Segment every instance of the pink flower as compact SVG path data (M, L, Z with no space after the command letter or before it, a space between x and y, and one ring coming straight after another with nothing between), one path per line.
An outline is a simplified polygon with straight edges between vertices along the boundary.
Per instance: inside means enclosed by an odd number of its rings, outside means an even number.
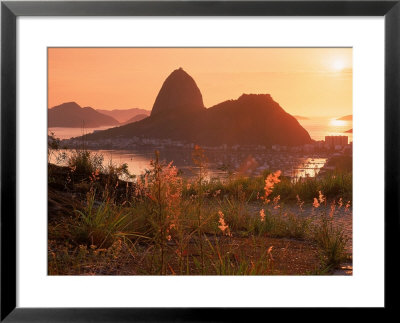
M314 198L313 207L318 208L320 205L320 203L319 203L317 198Z
M349 211L350 205L350 201L348 201L345 207L345 212Z
M338 202L339 208L340 209L343 205L343 201L341 197Z
M261 208L260 213L261 222L264 222L265 220L265 216L266 216L263 208L262 210Z
M279 195L273 199L274 209L276 209L280 208L279 202L280 198L280 195Z
M274 260L272 256L272 252L273 246L270 246L267 251L267 256L273 261Z
M323 195L321 191L319 191L319 199L318 197L319 201L320 205L321 204L326 201L326 197Z
M335 211L336 206L334 201L331 205L331 209L329 215L331 218L332 218Z
M222 232L223 233L229 236L231 235L230 232L229 227L225 222L224 217L224 213L223 215L222 211L218 211L219 217L219 221L220 225L218 227Z
M269 203L270 201L268 198L268 197L272 192L274 185L280 182L280 180L279 178L281 174L281 171L279 170L274 173L269 174L265 180L265 188L264 186L265 194L265 203Z

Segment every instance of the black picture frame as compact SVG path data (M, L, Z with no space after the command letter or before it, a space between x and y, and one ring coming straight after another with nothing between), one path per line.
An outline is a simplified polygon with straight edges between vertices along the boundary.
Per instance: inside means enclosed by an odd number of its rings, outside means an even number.
M394 272L397 267L395 263L398 253L396 238L399 234L399 213L400 147L399 143L400 99L400 0L390 1L380 1L89 1L68 1L64 2L52 1L41 2L35 1L5 1L1 3L1 287L1 321L10 322L83 322L87 321L106 322L150 321L158 322L175 321L236 321L245 313L254 317L265 314L265 309L207 309L165 308L161 309L149 308L99 308L60 308L56 309L42 308L16 308L17 291L16 268L16 164L17 160L16 151L16 40L17 35L16 20L18 16L384 16L385 20L385 199L385 309L396 309L395 290L399 282L398 274Z

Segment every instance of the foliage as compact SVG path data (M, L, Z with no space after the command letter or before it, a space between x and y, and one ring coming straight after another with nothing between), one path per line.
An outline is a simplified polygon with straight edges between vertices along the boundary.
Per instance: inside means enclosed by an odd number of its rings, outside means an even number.
M84 150L76 150L68 160L67 176L85 174L81 181L70 183L69 190L79 192L78 188L87 192L82 209L76 209L62 236L67 236L67 245L49 246L49 272L53 274L72 273L113 272L120 267L113 259L121 259L132 265L136 274L149 274L258 275L275 274L274 248L264 243L270 238L294 239L298 241L306 241L318 247L322 260L321 267L309 272L324 273L327 268L333 268L348 258L346 250L347 239L343 231L333 224L333 215L336 207L342 207L346 200L346 210L350 207L351 195L351 173L331 173L315 179L305 179L294 183L281 175L280 171L266 172L261 176L251 178L231 176L227 181L207 181L207 160L202 149L196 146L192 156L198 176L190 180L181 178L177 168L171 163L161 161L158 151L145 174L133 178L129 173L126 165L117 166L111 163L105 167L101 166L103 157ZM263 243L249 255L237 247L238 241L250 241L259 238ZM313 203L313 211L308 214L304 212L304 202ZM285 207L294 201L298 204L298 211ZM330 207L327 201L330 197L335 199ZM125 182L120 179L124 176L131 181ZM106 265L107 258L111 266Z

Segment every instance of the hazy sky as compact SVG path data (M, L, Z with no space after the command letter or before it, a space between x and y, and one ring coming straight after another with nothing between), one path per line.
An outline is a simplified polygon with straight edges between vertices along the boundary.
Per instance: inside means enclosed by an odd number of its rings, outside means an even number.
M328 116L332 117L352 114L352 49L348 48L49 48L48 53L48 108L65 102L74 101L81 105L101 109L125 109L134 107L151 109L164 80L173 70L181 67L194 78L202 93L205 106L210 107L225 100L236 99L243 93L269 93L289 114L306 116Z

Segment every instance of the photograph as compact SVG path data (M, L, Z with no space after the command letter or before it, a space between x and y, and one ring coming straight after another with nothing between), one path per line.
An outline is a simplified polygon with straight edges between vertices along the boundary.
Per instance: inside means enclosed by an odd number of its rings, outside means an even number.
M47 133L47 274L52 276L77 275L206 275L278 275L282 276L353 275L353 49L349 47L47 47L47 129L37 129Z

